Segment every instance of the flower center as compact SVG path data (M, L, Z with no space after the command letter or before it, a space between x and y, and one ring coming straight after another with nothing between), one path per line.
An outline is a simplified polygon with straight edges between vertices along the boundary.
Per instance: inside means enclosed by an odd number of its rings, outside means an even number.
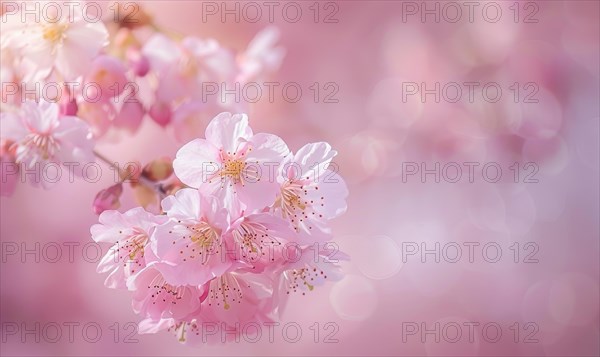
M186 286L174 286L165 282L164 278L159 274L157 274L152 281L148 286L148 289L152 289L154 290L151 295L151 300L153 304L159 303L165 303L169 302L173 305L176 305L178 300L181 300L185 294L186 290Z
M56 44L62 41L65 37L65 33L68 27L68 24L52 23L45 26L42 33L43 39L52 43L52 44Z
M218 232L206 222L201 222L186 226L190 233L189 235L183 236L184 241L189 238L190 242L185 245L185 249L182 248L179 253L183 256L183 260L184 262L190 259L202 258L203 259L201 263L204 264L214 255L215 256L220 253L221 240ZM173 245L177 242L173 241Z
M136 266L141 269L144 264L144 249L148 242L148 235L142 228L133 228L133 232L122 241L117 248L118 260L123 262L123 267L128 267L128 263L130 263L128 271L132 274L136 272Z
M52 136L47 134L32 133L26 136L24 144L29 150L36 150L41 157L45 160L47 160L55 155L58 150L60 146L58 141Z
M289 294L293 292L302 291L302 295L305 295L307 289L312 292L314 288L315 279L321 279L319 278L328 279L324 271L314 267L312 268L305 268L290 270L284 272L284 277L286 280L286 293Z
M242 174L246 164L242 159L227 159L224 163L219 175L223 178L229 177L235 184L239 183L243 183L243 176Z
M210 284L210 288L208 296L208 305L211 306L215 304L223 307L226 311L231 307L230 303L235 303L236 301L241 304L243 296L240 286L237 280L233 275L227 273L217 278L212 280Z

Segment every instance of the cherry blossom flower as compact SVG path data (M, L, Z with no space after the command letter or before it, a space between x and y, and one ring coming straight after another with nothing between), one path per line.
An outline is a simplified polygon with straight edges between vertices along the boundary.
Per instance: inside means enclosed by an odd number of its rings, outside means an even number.
M163 318L159 320L148 318L139 323L139 333L156 333L160 331L167 331L173 333L181 343L194 346L209 343L220 343L228 341L239 340L244 324L273 322L272 297L272 281L256 274L240 274L232 272L215 278L201 287L203 294L199 299L201 302L200 307L195 309L195 312L185 318Z
M271 320L272 308L271 310L272 303L271 299L273 291L272 282L269 278L261 274L241 274L237 272L228 272L215 278L208 283L208 294L203 304L199 319L203 321L216 321L223 322L229 326L233 326L237 323L242 324L251 321L267 321Z
M282 252L287 243L295 241L297 236L286 221L280 218L267 213L257 213L241 217L231 224L230 228L225 234L225 239L230 256L234 259L247 263L253 273L261 273L268 265L272 264L282 256Z
M39 103L27 100L17 112L6 112L0 113L0 123L2 139L14 141L16 162L24 165L28 168L33 168L38 163L43 165L50 162L57 163L77 163L84 164L95 161L93 150L94 145L89 125L77 117L71 116L59 116L59 104L48 102L42 99ZM74 172L81 175L80 166L74 166ZM47 188L47 180L41 180L43 186Z
M152 237L152 249L160 261L156 266L171 284L182 285L188 284L195 285L201 285L213 278L222 274L230 268L232 263L223 250L223 242L222 233L226 231L228 226L228 213L214 197L204 197L195 189L186 188L180 190L173 196L166 197L161 204L170 220L157 228Z
M245 83L255 79L265 73L274 71L278 69L285 55L285 50L281 47L275 47L275 43L279 40L280 33L276 27L268 27L257 34L248 46L245 52L238 57L238 64L240 68L240 72L236 80Z
M333 158L337 153L328 143L321 142L304 145L293 157L289 157L280 167L280 173L279 177L281 182L280 192L273 207L275 213L288 220L300 235L302 241L309 243L316 241L324 241L331 238L331 233L326 222L344 213L347 207L346 202L348 192L345 182L336 172L328 169Z
M95 22L87 21L81 16L76 14L72 19L66 16L59 17L41 16L39 20L26 23L11 29L17 33L9 34L10 44L19 50L25 61L33 63L36 70L29 74L45 77L49 75L53 69L57 70L65 80L73 80L86 73L93 59L108 42L108 32L103 23L99 21ZM67 14L66 9L62 14Z
M187 285L174 285L169 283L155 267L155 262L151 262L128 282L128 288L133 291L133 310L155 322L159 322L164 319L168 319L181 320L196 312L200 308L201 300L203 293L203 287Z
M207 102L207 98L203 98L203 82L232 82L237 71L233 53L220 46L218 42L212 39L205 40L193 37L186 37L179 43L162 34L156 34L149 39L141 50L141 55L148 60L151 71L155 78L154 95L150 112L151 117L158 123L163 126L171 122L173 113L180 104L190 100L202 102Z
M314 246L302 249L293 248L289 249L291 251L280 266L272 273L279 276L278 283L274 290L273 302L274 302L279 315L283 314L290 296L295 295L305 296L311 292L317 287L322 286L329 281L339 281L343 277L342 270L339 264L339 260L348 260L349 258L346 254L338 250L335 244L323 246L321 250L316 250Z
M93 225L90 230L93 240L99 243L109 243L113 245L99 263L97 270L100 273L110 272L104 284L110 288L125 289L131 277L145 268L147 263L146 258L149 252L149 238L157 225L164 223L168 219L164 216L157 216L150 213L139 206L123 213L113 210L104 211L99 217L99 224Z
M205 132L206 139L196 139L186 144L179 150L173 163L175 173L182 182L198 189L206 195L216 195L234 215L242 209L250 211L264 208L273 202L279 190L279 185L269 169L279 164L290 151L284 141L276 135L268 134L254 134L248 123L248 117L244 114L220 113L208 125Z
M84 85L88 88L85 94L87 98L93 98L92 102L99 101L106 101L113 97L117 97L126 89L128 82L126 74L126 67L117 59L108 55L100 55L93 60L91 66L88 70L84 80Z

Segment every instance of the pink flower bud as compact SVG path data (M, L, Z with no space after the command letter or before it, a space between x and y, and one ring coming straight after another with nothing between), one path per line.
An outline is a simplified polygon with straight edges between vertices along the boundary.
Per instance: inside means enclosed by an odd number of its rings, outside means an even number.
M2 145L0 145L0 163L2 167L2 175L3 179L0 183L0 196L11 196L15 191L19 176L19 167L15 160L15 155L13 146L11 141L3 141Z
M93 203L93 208L94 212L98 215L105 211L105 210L116 209L120 207L120 203L119 199L123 191L122 183L118 183L106 189L101 190L96 196Z
M171 119L171 110L169 105L165 103L161 102L155 102L151 107L149 113L150 117L157 123L163 127L170 123Z
M140 126L145 115L145 111L141 103L135 98L129 98L123 105L120 111L114 119L113 123L116 127L124 129L128 131L132 134L136 132Z
M143 77L147 74L150 69L150 63L147 57L142 54L138 48L130 47L127 51L126 55L127 57L128 63L131 68L136 76Z
M107 55L101 55L94 60L91 71L86 77L86 94L88 97L92 97L93 101L98 100L105 101L121 94L127 85L126 70L125 66L117 59ZM93 90L95 93L91 94Z
M77 103L75 99L76 98L69 98L69 96L63 96L60 101L59 106L61 115L70 116L75 116L77 115L78 107Z

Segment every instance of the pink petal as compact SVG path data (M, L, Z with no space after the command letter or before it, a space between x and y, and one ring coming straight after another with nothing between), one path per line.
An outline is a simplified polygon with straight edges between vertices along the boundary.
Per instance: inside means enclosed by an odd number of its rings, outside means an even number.
M175 174L183 183L189 186L197 188L205 184L212 175L220 168L219 157L219 152L217 148L207 140L201 139L195 139L179 149L173 162L173 166Z
M231 115L231 113L224 112L217 115L208 125L205 132L206 139L218 148L222 148L225 152L229 152L232 154L236 151L241 140L249 140L252 136L252 131L248 124L248 117L244 114L239 114Z

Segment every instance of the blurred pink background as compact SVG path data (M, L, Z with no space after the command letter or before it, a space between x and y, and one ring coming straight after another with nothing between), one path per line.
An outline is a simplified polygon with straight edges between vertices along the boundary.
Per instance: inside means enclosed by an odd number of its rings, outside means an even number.
M475 8L473 21L469 21L464 4L462 20L454 23L430 15L422 22L418 14L408 16L406 3L390 1L319 2L320 20L337 8L336 23L314 23L313 2L298 2L304 15L294 24L281 17L281 7L276 8L273 24L281 30L281 44L287 52L281 69L268 80L300 83L304 96L295 104L276 96L272 104L263 97L248 113L255 132L272 132L284 138L293 151L306 142L327 141L340 153L336 162L350 189L348 212L334 222L335 242L353 258L343 266L347 275L342 281L317 290L311 296L294 298L281 324L297 322L304 334L298 343L285 342L277 328L273 344L265 336L257 343L239 342L196 349L180 345L171 334L133 335L138 343L124 343L133 329L126 323L139 321L131 309L128 292L106 289L94 263L81 256L95 257L94 246L84 252L83 245L90 242L89 227L98 220L90 206L96 192L112 182L112 172L107 170L99 183L62 181L54 190L45 191L22 184L12 198L1 198L1 240L31 249L52 242L77 242L72 263L63 244L61 260L53 264L42 256L38 264L31 253L23 264L19 255L2 255L1 284L2 355L507 355L599 355L599 307L599 42L599 1L496 2L503 10L500 21L492 23L482 17L483 1ZM141 4L161 26L186 34L215 38L225 45L242 50L255 33L270 24L264 5L261 22L221 20L216 15L203 22L201 1L154 1ZM148 119L134 138L101 144L97 150L120 162L150 160L158 156L174 155L180 144ZM435 182L430 174L424 184L418 174L402 178L405 162L427 163L429 168L451 162L498 163L504 171L499 183L489 183L477 172L473 184L464 177L457 183ZM458 103L413 95L403 102L403 83L461 83L470 81L499 83L504 93L496 104L482 99L481 85L470 104L466 90ZM36 322L61 324L63 336L56 343L36 342L34 336L7 335L7 321L33 328ZM309 87L313 82L338 84L337 104L322 101L329 89L322 89L317 104ZM437 264L433 255L406 255L410 243L430 249L450 243ZM83 324L98 323L104 335L94 344L81 337ZM482 258L482 246L491 242L501 247L502 257L494 264ZM440 343L433 333L406 335L407 325L433 330L439 321ZM539 168L534 183L524 182L526 162L534 162ZM537 103L524 103L528 82L535 83ZM481 331L488 322L500 327L503 336L493 343L494 330ZM79 322L72 341L68 341L66 322ZM519 183L515 183L509 165L520 162ZM466 242L480 242L470 263ZM454 243L462 247L462 258L456 263L448 262L455 256ZM522 89L516 104L510 86L517 82ZM462 338L451 344L456 325L462 326ZM478 324L470 341L466 323ZM314 339L314 322L319 322L318 344ZM129 196L121 208L135 206ZM328 334L339 342L323 343ZM515 23L513 5L519 8L519 17ZM48 246L46 253L54 258L54 247ZM323 327L333 321L339 329Z

